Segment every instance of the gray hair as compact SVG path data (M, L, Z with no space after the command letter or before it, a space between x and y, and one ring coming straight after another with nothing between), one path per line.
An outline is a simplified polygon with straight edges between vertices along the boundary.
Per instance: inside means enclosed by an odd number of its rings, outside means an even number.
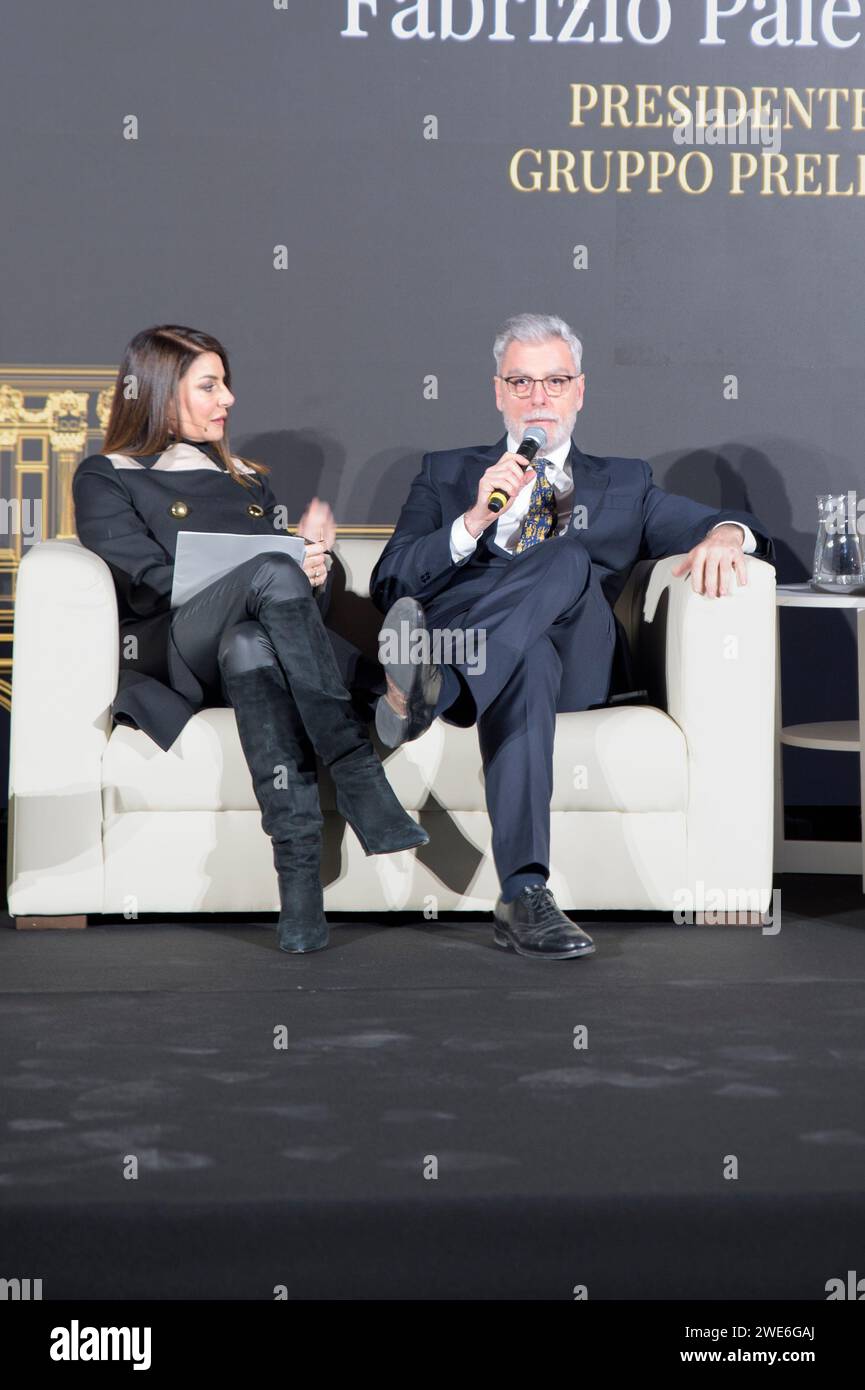
M506 351L512 341L542 343L554 338L560 338L567 344L573 356L576 372L581 374L582 343L562 317L525 313L509 318L496 337L493 349L497 371L500 372Z

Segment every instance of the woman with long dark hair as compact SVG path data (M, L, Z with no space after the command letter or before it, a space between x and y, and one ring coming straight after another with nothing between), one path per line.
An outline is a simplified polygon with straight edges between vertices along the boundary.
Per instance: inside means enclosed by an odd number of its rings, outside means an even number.
M138 332L124 351L102 451L82 460L73 479L73 494L78 538L107 562L114 579L119 606L121 665L112 721L137 726L167 750L194 712L208 705L231 704L265 828L272 840L280 891L279 945L288 952L324 948L328 937L320 877L321 817L315 755L327 766L335 784L337 809L354 828L367 854L394 852L427 843L428 835L398 803L341 674L322 616L329 598L328 554L336 532L330 507L313 498L296 530L308 541L302 566L278 547L239 565L176 608L170 608L176 542L180 530L267 535L282 529L266 466L230 453L226 421L234 399L227 353L215 337L187 327L164 325Z

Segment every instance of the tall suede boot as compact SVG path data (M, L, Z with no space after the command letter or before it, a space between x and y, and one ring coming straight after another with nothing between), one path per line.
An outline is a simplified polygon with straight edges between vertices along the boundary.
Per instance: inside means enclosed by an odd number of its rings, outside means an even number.
M266 631L277 654L307 734L320 760L328 769L335 785L337 810L354 829L367 855L400 851L428 843L429 836L402 807L388 781L366 729L352 707L351 696L344 685L327 633L312 595L284 600L267 599L261 606L257 618Z
M278 666L264 665L241 671L222 670L223 685L234 709L241 743L252 776L255 795L262 812L262 826L272 840L274 863L278 874L280 901L278 936L280 948L289 952L310 952L327 946L329 928L324 914L320 867L323 819L320 807L315 756Z

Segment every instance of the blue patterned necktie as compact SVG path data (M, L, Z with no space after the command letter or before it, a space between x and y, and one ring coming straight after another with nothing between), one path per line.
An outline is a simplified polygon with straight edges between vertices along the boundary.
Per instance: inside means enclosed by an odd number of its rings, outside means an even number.
M553 532L557 519L557 509L554 488L546 476L547 459L536 460L532 465L537 475L532 491L529 508L513 553L518 554L546 540Z

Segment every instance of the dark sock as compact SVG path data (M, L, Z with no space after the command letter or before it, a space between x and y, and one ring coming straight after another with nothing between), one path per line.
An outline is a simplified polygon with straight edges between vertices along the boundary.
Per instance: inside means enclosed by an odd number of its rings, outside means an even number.
M444 678L441 692L434 714L459 727L470 727L477 722L477 709L470 685L462 672L452 667L442 667Z
M434 711L437 717L446 713L454 702L458 700L461 694L461 684L457 674L450 666L441 666L443 677L441 691Z
M525 869L504 878L501 885L501 897L503 902L512 902L524 888L530 886L545 886L548 878L548 871L540 866L527 866Z

